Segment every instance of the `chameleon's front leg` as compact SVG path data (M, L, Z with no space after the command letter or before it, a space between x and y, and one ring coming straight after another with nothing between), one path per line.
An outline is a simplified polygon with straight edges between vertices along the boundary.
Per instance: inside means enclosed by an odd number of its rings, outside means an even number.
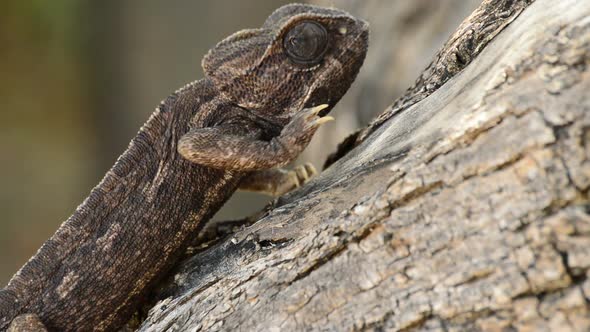
M300 186L306 182L317 173L314 167L310 164L306 164L289 171L277 168L294 160L307 146L316 130L324 123L334 119L330 117L319 117L319 112L329 106L325 104L302 110L287 124L278 136L268 141L257 140L251 136L240 136L227 134L232 131L222 127L193 129L180 139L178 150L183 157L195 163L216 168L249 172L240 184L239 190L255 191L273 196L279 196Z
M184 158L196 163L216 168L249 172L240 184L240 190L254 191L274 196L279 196L302 185L317 173L314 167L310 164L297 167L291 171L276 168L294 160L305 148L320 125L334 119L330 117L320 117L317 113L329 106L325 104L302 110L284 128L278 136L268 141L263 141L247 136L229 135L232 131L222 127L193 129L180 139L178 150Z
M294 160L305 148L320 125L334 119L330 117L321 117L317 114L329 105L321 105L311 108L302 110L284 127L279 136L273 138L269 141L264 141L248 135L237 135L223 125L217 127L197 128L191 130L180 139L178 146L179 153L186 159L195 163L214 168L247 172L266 170L282 166Z

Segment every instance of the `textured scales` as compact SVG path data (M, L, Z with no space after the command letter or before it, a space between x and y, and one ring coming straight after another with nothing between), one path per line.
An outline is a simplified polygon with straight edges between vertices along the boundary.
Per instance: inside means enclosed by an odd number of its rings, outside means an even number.
M285 176L276 168L293 160L305 147L318 127L328 119L323 117L342 96L353 81L365 57L368 39L367 24L342 11L306 5L287 5L275 11L259 29L241 31L227 38L210 51L203 60L206 77L184 87L165 99L132 141L128 149L74 213L21 269L0 292L0 330L6 330L12 321L42 323L50 330L68 331L87 330L115 330L126 322L149 290L175 263L204 224L238 188L281 193ZM293 27L311 21L321 24L328 37L326 42L296 40L287 46L283 39ZM316 46L325 48L325 54L308 64L297 63L285 51L285 47L303 54Z

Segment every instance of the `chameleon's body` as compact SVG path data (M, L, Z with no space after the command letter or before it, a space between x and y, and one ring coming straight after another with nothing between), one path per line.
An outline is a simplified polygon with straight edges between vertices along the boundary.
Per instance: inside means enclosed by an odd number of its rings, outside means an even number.
M338 10L302 5L291 5L280 8L268 18L261 29L241 31L227 38L210 51L202 62L207 78L188 85L165 99L102 181L72 215L0 292L0 330L5 330L18 315L33 314L50 330L112 330L124 324L148 290L170 269L205 223L238 188L280 193L284 191L270 174L267 183L261 183L260 176L293 160L304 148L319 125L328 119L317 114L323 107L309 108L321 104L334 105L342 96L354 79L364 59L369 32L366 23Z

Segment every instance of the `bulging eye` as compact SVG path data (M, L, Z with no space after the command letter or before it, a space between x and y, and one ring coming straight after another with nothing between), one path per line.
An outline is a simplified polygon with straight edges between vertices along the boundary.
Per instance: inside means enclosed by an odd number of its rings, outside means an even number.
M283 46L287 54L294 62L304 64L313 64L319 62L327 49L328 41L327 31L323 26L315 22L309 21L304 21L296 25L290 30L286 34L283 41Z

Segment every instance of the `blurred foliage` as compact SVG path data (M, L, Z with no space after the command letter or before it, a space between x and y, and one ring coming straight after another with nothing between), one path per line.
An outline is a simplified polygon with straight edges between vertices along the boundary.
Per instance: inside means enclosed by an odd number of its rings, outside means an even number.
M79 111L84 97L84 85L78 53L79 30L75 28L80 2L66 0L51 2L38 0L20 1L4 1L0 15L0 107L2 117L0 124L0 153L2 157L0 174L0 285L37 249L42 240L54 231L56 224L63 220L66 207L71 211L71 202L79 197L77 186L70 185L71 178L80 179L82 172L92 164L87 156L92 144L86 133L84 113ZM51 218L49 222L40 218Z
M162 98L186 83L201 78L200 57L221 38L241 28L258 26L271 11L286 1L252 0L237 2L231 0L213 1L106 0L102 1L74 0L8 0L3 2L0 16L0 133L0 272L1 287L73 211L99 181Z

